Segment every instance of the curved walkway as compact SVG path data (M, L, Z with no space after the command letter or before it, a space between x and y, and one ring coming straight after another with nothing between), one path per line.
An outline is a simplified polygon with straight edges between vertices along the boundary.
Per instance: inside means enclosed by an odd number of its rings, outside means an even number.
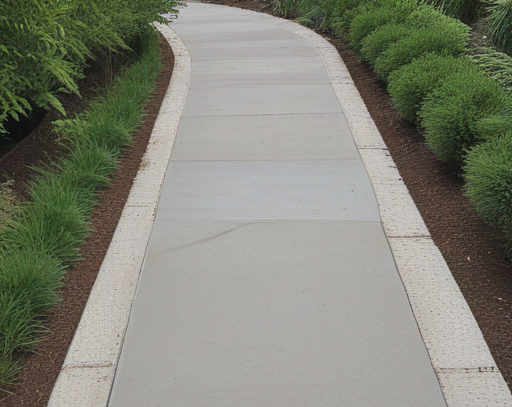
M374 125L336 51L323 38L295 24L258 13L212 5L190 3L171 26L179 38L167 26L160 29L171 41L178 61L169 97L176 102L163 107L146 159L102 270L50 401L50 406L106 406L114 407L171 406L264 407L371 406L512 406L512 399L467 306L413 204ZM144 261L126 332L125 327L142 257ZM191 54L192 70L188 79L189 60L180 38ZM161 174L169 163L160 196ZM182 112L178 99L187 95ZM151 211L159 201L155 218ZM179 121L175 144L173 135Z

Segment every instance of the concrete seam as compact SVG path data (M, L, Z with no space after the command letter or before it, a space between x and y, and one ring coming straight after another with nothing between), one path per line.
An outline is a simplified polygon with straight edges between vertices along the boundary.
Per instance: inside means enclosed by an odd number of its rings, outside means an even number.
M107 405L127 325L130 312L147 246L150 236L165 175L172 151L187 92L191 68L191 57L178 35L167 25L156 24L157 28L171 45L175 58L173 73L150 138L148 146L113 238L96 280L51 396L48 407L98 407ZM133 233L134 229L139 232L136 237Z

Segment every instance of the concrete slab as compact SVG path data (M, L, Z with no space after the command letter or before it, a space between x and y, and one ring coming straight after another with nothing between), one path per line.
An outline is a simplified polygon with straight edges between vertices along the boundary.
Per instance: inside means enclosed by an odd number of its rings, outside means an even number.
M190 88L182 117L199 116L261 115L295 114L299 113L308 114L331 113L337 114L342 113L331 85L269 85L265 86L216 87Z
M283 115L281 116L242 116L220 117L188 117L181 120L172 157L173 161L239 161L243 160L254 161L325 160L348 159L358 159L359 155L352 138L350 129L343 115Z
M165 181L157 214L157 220L172 219L301 219L363 221L380 221L378 209L373 192L363 165L359 160L338 161L246 162L175 162L171 161Z
M144 267L112 393L110 407L153 406L221 406L226 407L255 406L305 407L318 406L406 406L425 407L444 406L444 400L420 336L380 224L361 222L263 222L249 223L206 221L175 221L157 223Z
M292 39L290 40L280 40L250 41L251 46L249 50L248 45L248 41L234 41L230 43L211 43L205 44L195 43L187 46L192 56L193 61L236 59L275 58L317 57L318 54L308 41L304 39Z
M192 88L204 86L223 86L260 85L301 84L330 84L323 60L319 57L287 58L286 59L264 58L245 60L198 61L194 62L194 71L190 86Z
M196 27L187 26L179 29L180 35L183 40L187 42L187 47L192 47L215 43L227 46L232 43L235 38L237 42L246 42L251 43L255 41L260 42L264 41L287 40L297 40L297 36L289 31L279 28L272 24L262 25L260 21L239 23L237 22L220 24L214 23L201 24L200 26Z

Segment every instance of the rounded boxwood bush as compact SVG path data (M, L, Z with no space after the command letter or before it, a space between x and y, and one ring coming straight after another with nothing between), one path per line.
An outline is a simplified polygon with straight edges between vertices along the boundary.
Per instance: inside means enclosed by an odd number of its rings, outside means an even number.
M509 258L512 239L512 131L503 136L494 138L471 149L468 153L464 171L465 185L466 194L482 218L489 223L502 229L508 240L508 256Z
M500 113L510 101L505 90L489 77L476 71L470 70L463 73L453 74L444 79L442 85L433 90L424 102L419 114L420 119L428 145L441 160L452 163L462 164L467 150L478 143L481 139L476 128L476 123L483 117Z
M460 55L465 51L469 36L469 27L453 19L450 23L442 22L435 22L430 26L413 30L409 36L398 41L390 45L389 48L380 54L375 63L375 71L382 79L386 80L392 72L404 65L410 63L415 59L430 53L442 55Z
M458 57L439 55L430 53L420 58L416 59L409 64L405 65L391 73L388 79L389 83L388 90L392 98L393 104L403 118L411 122L416 122L417 118L417 114L425 97L437 87L441 80L450 75L457 74L470 70L476 71L476 66L472 61L465 57Z
M373 65L379 56L392 44L410 35L411 29L404 24L394 23L390 23L376 29L363 39L361 42L362 47L360 53L361 59Z

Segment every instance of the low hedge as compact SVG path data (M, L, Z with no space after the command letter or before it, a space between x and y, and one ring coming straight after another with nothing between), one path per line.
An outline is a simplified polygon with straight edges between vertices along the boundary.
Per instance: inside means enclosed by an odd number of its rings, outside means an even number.
M510 101L507 92L494 81L484 74L473 70L469 70L464 72L453 74L445 78L442 84L428 96L419 112L421 126L424 130L424 134L428 144L439 159L462 166L467 150L482 140L482 136L477 132L476 123L482 118L494 114L499 114Z
M361 46L360 55L362 60L372 65L374 65L379 56L386 50L388 49L390 45L410 35L411 30L407 25L398 23L389 23L376 29L367 36L361 41Z
M467 195L481 217L486 221L502 230L507 240L507 256L510 261L512 254L512 131L503 136L494 138L471 149L467 155L466 163L464 167L465 189Z
M375 63L375 71L382 79L387 80L391 73L402 66L410 63L415 59L430 53L442 55L451 55L456 56L461 54L465 51L469 38L469 27L457 21L452 19L449 25L444 22L433 23L431 27L425 27L413 30L409 36L390 45L389 48L380 54Z
M363 39L376 29L391 22L403 22L409 14L416 8L416 0L404 0L392 1L388 0L376 4L371 8L355 16L350 25L350 29L348 35L348 39L352 48L358 51L361 49Z
M453 74L458 74L471 70L476 72L476 64L464 56L458 57L439 55L430 53L422 57L414 60L409 64L405 65L391 73L388 79L389 83L388 88L394 106L403 118L411 122L417 122L417 114L426 96L436 88L441 82L445 78Z

